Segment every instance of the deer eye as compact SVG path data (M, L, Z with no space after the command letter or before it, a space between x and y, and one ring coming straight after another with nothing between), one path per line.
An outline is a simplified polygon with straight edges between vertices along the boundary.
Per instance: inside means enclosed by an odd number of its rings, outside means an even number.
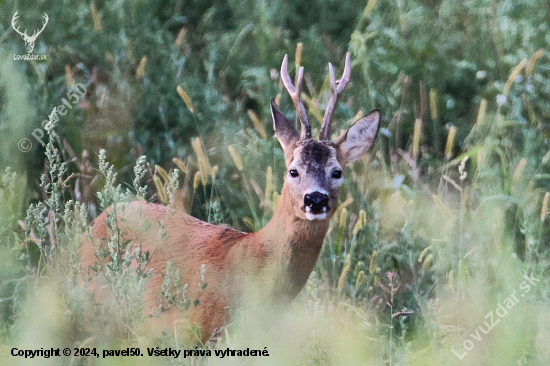
M336 170L332 173L332 177L336 179L340 179L342 176L342 171L340 170Z
M289 172L292 178L293 176L294 178L299 176L299 174L297 170L293 169L289 171Z

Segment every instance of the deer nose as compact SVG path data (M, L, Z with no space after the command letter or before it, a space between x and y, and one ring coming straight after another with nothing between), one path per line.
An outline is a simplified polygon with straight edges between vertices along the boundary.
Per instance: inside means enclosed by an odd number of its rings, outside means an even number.
M329 199L328 195L323 193L318 192L309 193L304 195L304 203L306 210L314 214L323 213L330 209L329 204Z

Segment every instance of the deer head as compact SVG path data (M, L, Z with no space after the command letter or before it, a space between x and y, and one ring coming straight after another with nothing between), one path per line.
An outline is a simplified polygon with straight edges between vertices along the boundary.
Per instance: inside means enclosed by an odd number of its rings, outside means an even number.
M281 68L281 76L284 84L292 99L301 123L301 135L297 132L293 125L278 108L274 100L270 101L275 133L284 151L286 165L288 172L285 178L285 185L289 192L291 203L296 217L306 220L328 220L334 212L337 204L337 197L338 189L343 182L343 175L342 170L346 164L356 160L369 150L375 139L380 125L380 114L378 110L374 110L357 122L334 141L330 141L330 130L331 118L336 105L350 77L351 71L350 54L347 52L343 76L339 81L335 81L333 66L329 62L329 71L331 90L331 96L328 103L323 120L318 141L311 138L311 128L304 105L301 98L301 88L303 76L303 66L299 69L295 88L288 73L288 57L285 55Z
M12 18L11 24L13 29L19 34L21 35L25 43L25 46L27 53L31 53L33 51L36 39L41 33L44 29L47 24L49 19L47 15L48 14L44 14L45 23L44 21L41 30L35 30L31 36L26 35L27 29L23 32L19 31L19 29L15 24L18 17L18 11L16 11Z

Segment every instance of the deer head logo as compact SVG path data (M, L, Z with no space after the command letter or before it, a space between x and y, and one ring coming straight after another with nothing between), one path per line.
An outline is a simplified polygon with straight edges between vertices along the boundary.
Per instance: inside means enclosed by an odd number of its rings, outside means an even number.
M16 11L12 18L11 24L13 29L19 34L21 35L25 43L25 46L27 53L31 53L34 48L35 42L38 36L43 31L47 24L49 19L46 13L44 16L45 22L43 22L42 29L38 30L34 30L34 32L31 37L27 35L27 29L23 32L19 31L19 29L16 25L16 21L18 17L18 11Z

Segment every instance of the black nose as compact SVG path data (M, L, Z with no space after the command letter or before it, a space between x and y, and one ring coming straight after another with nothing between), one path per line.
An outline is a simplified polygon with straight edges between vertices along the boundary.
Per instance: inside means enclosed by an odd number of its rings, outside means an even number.
M304 204L307 210L308 206L310 208L310 212L315 213L321 213L325 212L329 210L329 199L328 195L323 193L318 192L315 192L304 195Z

